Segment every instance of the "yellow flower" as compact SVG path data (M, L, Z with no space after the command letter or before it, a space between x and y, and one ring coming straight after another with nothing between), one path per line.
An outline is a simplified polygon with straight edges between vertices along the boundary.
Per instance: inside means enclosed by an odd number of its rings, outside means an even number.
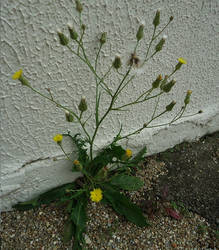
M60 143L62 141L63 137L61 134L58 134L54 136L53 139L55 142Z
M22 74L22 69L20 69L20 70L14 73L12 77L13 80L16 80L20 78Z
M103 196L102 194L102 190L99 188L95 189L94 190L90 192L90 199L94 202L100 202L98 201L102 200Z
M73 163L75 165L80 165L80 162L78 160L74 160Z
M132 155L132 151L130 149L126 149L126 154L125 152L126 157L130 158Z
M180 57L181 58L178 58L179 63L183 64L187 64L187 62L184 58Z

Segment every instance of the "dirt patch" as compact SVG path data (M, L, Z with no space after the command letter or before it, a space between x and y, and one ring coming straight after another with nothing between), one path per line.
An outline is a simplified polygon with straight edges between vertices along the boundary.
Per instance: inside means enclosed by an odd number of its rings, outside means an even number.
M164 162L168 170L167 174L159 177L158 181L155 185L153 191L157 196L164 186L168 186L169 199L175 201L182 202L187 209L198 214L207 219L214 229L218 230L219 226L219 132L206 136L195 142L186 142L176 146L162 153L152 156L155 160Z

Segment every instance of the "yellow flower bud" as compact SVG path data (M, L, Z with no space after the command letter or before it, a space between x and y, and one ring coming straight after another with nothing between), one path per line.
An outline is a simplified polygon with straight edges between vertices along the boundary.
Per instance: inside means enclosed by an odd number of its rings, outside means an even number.
M80 162L78 160L74 160L73 163L73 164L77 166L78 165L80 165Z
M189 104L190 100L190 95L191 97L192 91L190 90L188 90L186 96L184 100L185 105Z
M22 76L22 72L23 72L21 68L20 70L14 73L12 77L13 80L17 80L18 79Z
M130 149L126 149L126 153L125 153L128 158L132 157L132 151Z
M163 76L159 75L156 80L152 83L152 87L154 88L158 88L160 83L162 79L162 77Z
M60 134L58 134L54 136L53 139L55 142L60 143L62 142L63 136Z
M175 67L175 71L180 69L183 64L187 64L187 61L185 59L181 57L182 58L178 58L178 62L176 66Z
M27 79L23 77L22 73L23 73L22 69L20 69L20 70L14 73L12 77L13 80L19 80L20 81L22 85L26 86L30 86L30 85Z
M98 189L94 189L94 190L90 192L90 199L94 202L100 202L102 199L103 198L102 191L100 188L96 188Z

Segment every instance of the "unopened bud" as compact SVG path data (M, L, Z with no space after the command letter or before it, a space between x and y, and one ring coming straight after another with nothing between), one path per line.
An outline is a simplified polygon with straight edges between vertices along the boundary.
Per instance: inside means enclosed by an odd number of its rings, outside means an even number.
M119 56L116 56L114 62L113 61L113 66L115 69L119 69L121 66L122 65L121 60Z
M87 104L85 98L86 97L82 97L80 103L78 107L81 112L83 112L87 110Z
M156 52L157 52L161 51L165 42L165 37L163 37L156 46L155 48Z
M204 112L201 110L198 111L199 114Z
M68 45L69 40L68 39L64 34L58 31L58 35L60 40L60 44L64 46Z
M160 23L160 10L157 10L155 17L153 21L153 24L155 27L159 25Z
M76 40L77 40L78 36L77 32L75 31L71 25L68 25L68 29L70 34L71 39Z
M171 111L175 105L176 103L177 102L173 101L168 105L166 107L166 111Z
M171 80L171 81L163 86L162 90L167 93L170 92L170 91L175 84L177 82L175 80Z
M107 33L105 32L101 34L100 43L103 45L106 41L106 37Z
M81 27L82 30L84 31L86 28L85 24L82 24Z
M169 76L167 75L166 74L160 86L160 89L163 90L163 88L167 82L167 80Z
M159 75L156 80L152 83L152 87L154 88L158 88L160 83L162 79L162 77L163 76Z
M73 122L74 118L72 114L68 113L70 112L66 110L65 113L66 120L69 122Z
M189 104L190 100L190 95L191 97L192 91L190 90L188 90L186 96L184 100L185 105Z
M142 23L139 27L138 31L136 35L137 41L141 40L143 37L143 32L144 26Z
M83 8L83 7L79 0L75 0L76 5L76 9L80 14L82 12Z
M175 18L173 16L170 16L169 20L170 22Z

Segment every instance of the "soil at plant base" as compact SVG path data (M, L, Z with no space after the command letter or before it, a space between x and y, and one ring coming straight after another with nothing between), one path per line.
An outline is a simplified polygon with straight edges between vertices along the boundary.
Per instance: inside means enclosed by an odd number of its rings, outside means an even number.
M167 174L159 177L158 182L154 185L152 197L154 194L159 196L163 187L167 187L168 189L169 200L181 202L189 210L198 214L207 219L213 229L219 230L219 132L203 137L195 142L186 142L178 145L171 149L153 156L158 161L164 162L168 170Z

